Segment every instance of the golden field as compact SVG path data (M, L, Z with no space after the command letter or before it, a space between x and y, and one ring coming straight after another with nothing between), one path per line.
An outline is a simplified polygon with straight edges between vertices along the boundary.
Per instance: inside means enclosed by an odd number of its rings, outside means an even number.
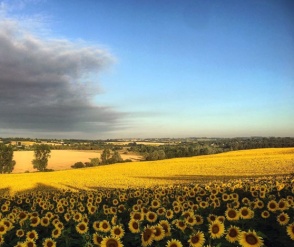
M48 169L60 170L71 169L71 165L79 161L84 162L89 162L91 158L100 158L102 151L88 151L66 150L51 150L51 157L48 162ZM34 151L14 151L14 160L17 162L14 168L13 173L22 173L27 171L31 172L36 171L33 167L32 163L31 163L34 158ZM121 154L121 158L125 159L137 160L141 158L137 155L129 154Z
M273 175L294 173L294 148L276 148L272 149L264 149L237 151L213 155L199 156L195 157L170 159L158 161L138 162L123 163L97 167L72 170L65 170L40 173L40 172L20 174L6 174L1 175L0 189L9 189L11 193L18 191L32 189L37 186L42 186L46 185L57 188L65 188L88 189L100 187L114 188L139 187L148 187L158 185L163 185L185 183L197 181L204 181L207 179L215 179L219 178L228 179L233 177ZM81 161L84 154L82 151L81 156L77 156L75 161ZM60 163L56 162L61 165L69 156L60 158ZM59 166L50 166L50 159L48 168L59 169ZM54 153L59 151L52 151L52 160L54 156ZM87 159L91 153L87 153ZM73 159L70 163L72 165Z

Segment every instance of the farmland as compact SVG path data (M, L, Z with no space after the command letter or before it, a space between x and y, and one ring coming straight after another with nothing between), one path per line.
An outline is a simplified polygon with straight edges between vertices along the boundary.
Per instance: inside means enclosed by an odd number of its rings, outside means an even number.
M273 175L294 173L294 148L279 149L262 149L230 152L213 155L200 156L187 158L179 158L159 161L123 163L76 170L66 170L47 173L14 174L6 175L1 175L1 187L5 188L9 187L11 191L32 188L38 184L48 184L53 187L60 188L75 187L79 189L85 189L93 187L106 187L115 188L138 187L184 183L192 182L196 180L208 178L226 178L235 177ZM49 162L48 168L56 169L69 168L73 162L85 159L86 160L90 157L97 157L97 152L91 152L53 151L51 163ZM63 154L69 155L62 157L57 155L54 158L55 152L60 155ZM25 162L31 166L30 161L32 156ZM60 161L56 160L59 156Z
M16 174L2 174L0 186L0 242L4 247L13 246L21 247L26 246L100 246L104 247L141 246L171 247L232 246L253 247L268 246L292 246L294 241L294 148L275 148L228 152L219 154L157 161L124 163L73 170L65 170L50 172L40 172Z
M99 158L102 152L103 151L87 151L65 150L51 150L51 158L49 158L48 169L61 170L70 169L73 164L79 161L84 162L88 162L90 158ZM33 167L32 163L31 163L34 157L34 151L14 151L14 159L16 163L13 173L21 173L29 171L29 172L36 171ZM141 158L139 155L131 154L121 154L121 158L125 159L137 160Z

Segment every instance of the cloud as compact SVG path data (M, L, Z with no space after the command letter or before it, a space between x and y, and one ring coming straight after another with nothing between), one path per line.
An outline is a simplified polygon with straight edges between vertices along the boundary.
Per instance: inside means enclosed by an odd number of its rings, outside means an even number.
M93 104L93 97L98 93L97 84L87 82L93 75L97 75L115 60L107 51L91 46L76 44L66 40L47 40L39 38L22 29L18 23L11 20L1 20L0 26L0 129L34 131L47 133L58 132L71 132L96 133L114 130L123 114L107 106Z

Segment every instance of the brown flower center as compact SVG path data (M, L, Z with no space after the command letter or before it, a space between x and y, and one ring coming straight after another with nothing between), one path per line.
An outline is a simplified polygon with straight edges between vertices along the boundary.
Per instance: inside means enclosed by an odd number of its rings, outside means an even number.
M148 228L144 230L143 235L143 239L144 241L148 241L151 237L152 236L152 232L150 228L149 230Z
M219 231L220 230L218 225L213 225L212 228L212 232L213 234L217 234Z
M257 238L252 234L246 235L246 239L245 237L247 243L253 245L257 244L258 242Z
M113 239L109 239L106 244L107 247L118 247L118 245L117 241Z
M236 217L236 213L235 210L229 210L228 212L228 216L231 218L235 218Z
M194 235L191 239L191 243L195 244L198 243L199 243L200 239L198 235Z
M235 230L234 228L229 231L229 236L233 238L237 236L238 234L236 230L236 228Z

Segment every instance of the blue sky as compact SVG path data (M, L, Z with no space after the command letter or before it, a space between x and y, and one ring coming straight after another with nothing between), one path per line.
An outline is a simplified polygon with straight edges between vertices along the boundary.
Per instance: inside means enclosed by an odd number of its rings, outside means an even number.
M4 23L2 27L12 22L25 32L18 42L26 44L28 37L35 37L40 45L50 41L50 46L56 47L56 40L65 42L68 46L76 46L80 49L98 49L100 58L90 69L87 66L93 57L87 56L82 60L83 55L71 56L68 60L88 69L71 72L66 85L74 81L84 85L85 91L75 90L81 93L77 98L82 101L82 95L86 100L83 110L83 120L69 117L62 117L60 112L51 110L64 107L66 112L70 112L68 106L56 104L50 106L51 117L48 124L44 124L39 112L45 112L36 99L33 103L38 106L25 125L8 125L13 121L22 122L7 114L7 121L0 124L0 136L13 135L44 137L79 138L103 139L108 138L145 137L187 137L191 136L224 137L247 136L294 136L294 14L294 3L290 0L273 1L269 0L258 0L238 1L234 0L214 1L195 0L185 1L128 1L102 1L86 0L82 1L56 0L15 0L13 1L1 1L0 17ZM44 82L43 101L47 101L50 95L45 93L48 83L47 78ZM72 49L64 51L61 47L55 51L64 54L74 53ZM73 114L80 114L75 107L76 101L71 104ZM75 98L73 90L68 93L63 85L65 92L71 98ZM22 89L13 98L22 98ZM65 120L77 121L74 125L68 124ZM67 68L61 75L67 76ZM32 112L28 106L24 111ZM21 81L16 88L22 88ZM8 99L2 103L11 104ZM50 73L44 68L44 74ZM64 127L60 128L60 123L64 123Z

